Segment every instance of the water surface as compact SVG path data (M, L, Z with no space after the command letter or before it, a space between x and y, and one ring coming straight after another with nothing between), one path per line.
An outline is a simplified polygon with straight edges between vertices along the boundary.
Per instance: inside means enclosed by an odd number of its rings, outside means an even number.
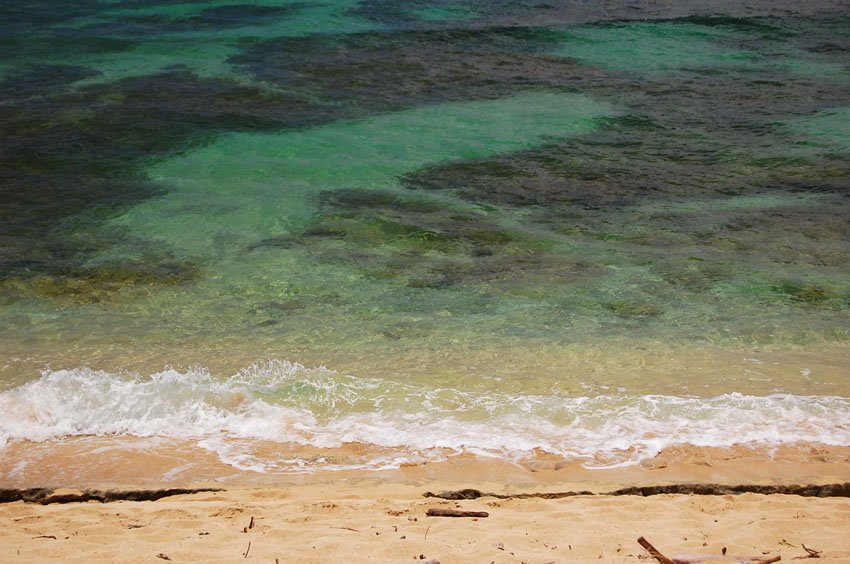
M373 469L462 451L517 460L539 451L602 466L634 463L676 444L768 446L799 441L846 445L850 366L850 198L850 12L840 3L723 3L712 13L686 1L675 6L512 2L255 1L59 2L40 0L5 9L0 20L0 186L0 406L0 444L84 437L155 437L187 440L247 472L290 472L335 466L319 454L308 459L272 448L251 456L253 440L320 449L361 442L384 450L357 463Z

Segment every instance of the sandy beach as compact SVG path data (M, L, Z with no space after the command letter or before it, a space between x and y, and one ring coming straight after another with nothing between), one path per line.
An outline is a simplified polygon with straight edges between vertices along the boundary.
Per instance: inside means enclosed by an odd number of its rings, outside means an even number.
M745 562L850 561L850 23L849 0L540 1L536 0L36 0L0 5L0 563L384 563Z
M447 463L412 466L389 472L342 472L248 480L158 485L162 487L216 488L221 490L165 497L155 501L128 501L42 504L17 501L0 505L0 538L3 562L155 562L163 560L205 562L403 562L631 562L654 561L636 541L642 535L668 557L696 561L707 556L721 562L776 558L787 561L812 555L802 546L818 552L819 561L850 562L850 498L809 496L747 493L715 495L603 495L622 487L696 483L770 485L847 483L850 479L850 448L809 447L775 453L772 459L732 449L723 452L692 449L664 453L646 465L604 471L555 466L521 467L462 457ZM454 491L470 487L486 494L476 499L450 500L423 496L424 492ZM486 512L489 516L453 518L426 515L431 508ZM582 491L593 493L553 499L509 496ZM156 490L157 484L136 483L110 489ZM83 490L64 488L54 494L79 494Z

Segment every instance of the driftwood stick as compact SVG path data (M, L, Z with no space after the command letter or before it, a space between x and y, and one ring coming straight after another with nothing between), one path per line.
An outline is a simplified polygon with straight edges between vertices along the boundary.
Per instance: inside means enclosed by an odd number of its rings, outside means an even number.
M716 562L720 560L731 562L758 564L762 564L765 562L775 562L778 560L763 560L761 556L723 556L719 557L715 555L672 555L671 560L676 564L698 564L704 562ZM798 557L801 558L808 558L806 557Z
M801 543L802 548L807 552L807 556L801 557L797 557L802 559L805 558L819 558L823 551L810 548L805 545Z
M637 541L640 545L649 552L652 557L656 559L659 563L664 564L678 564L673 560L664 555L659 551L648 541L642 536L637 539Z
M250 551L251 545L251 541L249 541L246 552L243 555L246 560Z
M436 508L429 508L426 512L426 516L447 517L467 517L484 518L489 517L489 513L481 511L465 511L452 509Z
M778 555L777 556L757 561L756 564L770 564L781 561L781 557L782 556Z

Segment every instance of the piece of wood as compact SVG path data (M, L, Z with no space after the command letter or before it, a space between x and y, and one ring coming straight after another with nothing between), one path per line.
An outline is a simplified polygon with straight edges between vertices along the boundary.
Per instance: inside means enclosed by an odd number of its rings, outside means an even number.
M642 536L637 539L637 541L640 545L649 552L652 557L656 559L659 563L664 564L678 564L673 560L664 555L659 551L648 541Z
M819 558L823 551L814 549L808 547L807 548L805 544L801 544L802 548L807 552L807 556L799 557L794 558L796 559L815 558Z
M741 563L762 564L765 562L777 562L776 557L769 557L772 559L764 560L764 556L728 556L724 555L720 557L716 555L680 555L676 554L669 558L675 564L699 564L703 562L717 562L721 560L731 562ZM802 556L797 558L803 559L808 557Z
M249 530L254 528L254 519L253 515L250 519L250 521L248 527Z
M244 557L246 560L250 551L251 546L251 542L249 541L246 552L244 553Z
M489 513L481 511L467 511L451 509L437 508L429 508L426 512L426 516L439 517L467 517L484 518L489 517Z
M771 557L757 561L755 564L770 564L781 561L781 557L782 556L778 555L774 557Z

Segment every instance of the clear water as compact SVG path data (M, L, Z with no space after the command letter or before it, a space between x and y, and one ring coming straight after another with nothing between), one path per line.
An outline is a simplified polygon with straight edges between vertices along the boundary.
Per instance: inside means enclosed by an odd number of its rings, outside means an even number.
M262 440L324 448L355 441L398 450L395 461L446 448L512 458L539 451L606 464L633 463L669 444L812 441L847 445L847 399L850 394L850 198L850 13L841 3L815 2L789 13L781 3L726 3L710 15L695 6L498 2L267 1L57 2L40 0L5 9L0 20L0 175L0 401L4 406L0 442L45 441L80 435L193 437L199 443ZM282 472L290 466L267 456L236 467ZM330 403L311 400L317 377L332 390ZM186 407L172 393L211 417L175 415ZM219 393L244 399L222 404Z

